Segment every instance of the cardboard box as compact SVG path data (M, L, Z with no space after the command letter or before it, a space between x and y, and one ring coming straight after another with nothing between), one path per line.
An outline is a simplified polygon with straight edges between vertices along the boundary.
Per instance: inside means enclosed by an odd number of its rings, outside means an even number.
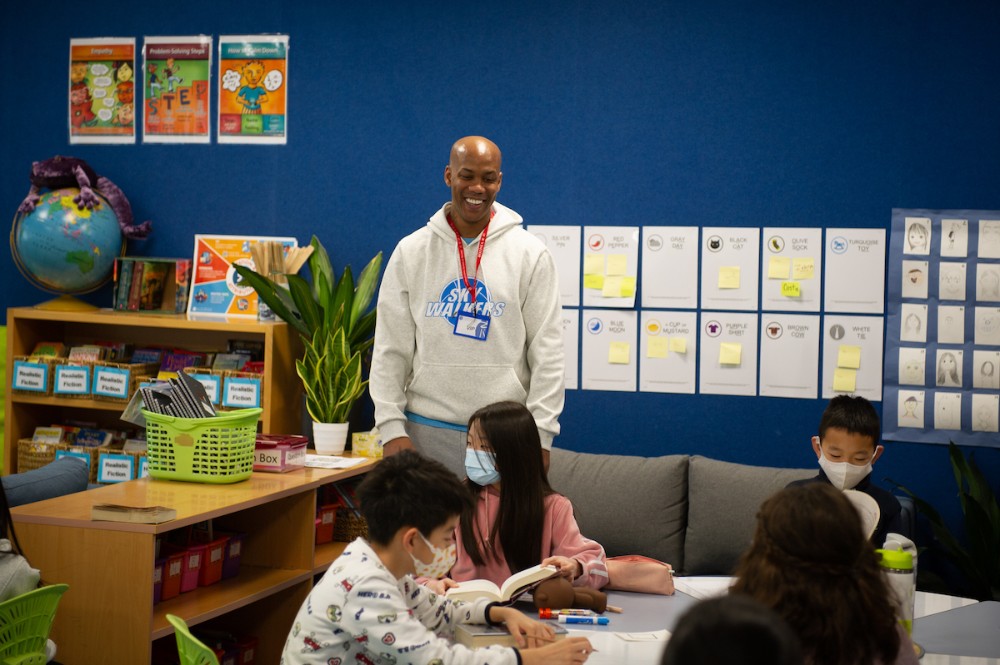
M258 434L256 441L253 470L257 471L281 473L304 467L308 438L300 435L272 435Z

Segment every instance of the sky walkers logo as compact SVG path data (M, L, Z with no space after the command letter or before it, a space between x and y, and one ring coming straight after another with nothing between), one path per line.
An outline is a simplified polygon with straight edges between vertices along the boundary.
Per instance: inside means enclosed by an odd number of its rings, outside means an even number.
M470 294L460 277L447 284L442 291L439 301L432 301L427 303L425 314L427 318L439 317L447 320L453 328L457 322L458 314L462 312L470 313L474 310L470 301ZM475 313L480 316L498 317L502 315L506 306L506 302L493 302L488 288L482 280L475 279L476 301L474 308Z

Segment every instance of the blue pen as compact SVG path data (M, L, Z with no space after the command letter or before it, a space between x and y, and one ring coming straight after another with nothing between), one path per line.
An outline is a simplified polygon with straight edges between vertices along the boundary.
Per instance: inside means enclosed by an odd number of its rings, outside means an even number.
M606 625L610 623L608 617L588 616L559 615L558 622L566 624L589 624Z

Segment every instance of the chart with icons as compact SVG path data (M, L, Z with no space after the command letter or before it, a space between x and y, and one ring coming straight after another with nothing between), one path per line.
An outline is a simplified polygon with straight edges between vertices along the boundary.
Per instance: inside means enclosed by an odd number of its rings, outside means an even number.
M883 430L885 439L1000 447L1000 318L1000 211L960 210L894 209L892 215L885 353Z

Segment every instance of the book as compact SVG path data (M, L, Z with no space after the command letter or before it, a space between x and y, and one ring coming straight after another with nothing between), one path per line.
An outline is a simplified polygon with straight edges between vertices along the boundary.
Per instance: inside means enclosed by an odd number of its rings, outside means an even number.
M66 355L66 345L61 342L49 342L43 341L36 344L30 355L32 357L62 357Z
M163 350L149 347L143 347L134 350L129 363L138 364L162 363Z
M509 602L535 587L540 583L559 574L557 567L538 564L514 574L507 578L499 587L491 581L482 579L465 581L447 591L446 597L453 600L473 600L484 597L489 598L497 602Z
M88 344L71 347L68 356L69 361L86 362L96 362L104 359L107 354L105 347L94 344Z
M89 447L99 447L107 445L112 441L113 437L112 432L94 428L81 428L77 433L73 441L74 445Z
M162 306L168 271L168 264L159 262L143 262L142 282L140 286L139 310L157 310Z
M454 636L454 641L470 648L477 648L495 645L512 647L517 646L515 639L504 626L495 626L472 624L460 624L455 627ZM567 630L563 625L555 623L548 623L555 631L554 639L558 640L567 637Z
M212 365L212 369L219 370L232 370L237 371L241 370L251 357L248 352L240 353L236 352L216 353Z
M140 261L135 261L133 271L127 303L127 310L136 311L139 309L140 295L141 291L142 275L144 268L144 263Z
M109 521L148 524L156 524L176 519L176 509L162 506L130 506L115 504L94 504L91 510L91 519L97 521Z
M34 431L32 437L32 442L49 443L60 443L63 439L65 434L63 429L59 427L51 427L37 426Z
M126 310L131 286L131 280L133 269L133 262L129 260L117 259L116 264L119 272L116 277L116 283L114 305L114 310Z

